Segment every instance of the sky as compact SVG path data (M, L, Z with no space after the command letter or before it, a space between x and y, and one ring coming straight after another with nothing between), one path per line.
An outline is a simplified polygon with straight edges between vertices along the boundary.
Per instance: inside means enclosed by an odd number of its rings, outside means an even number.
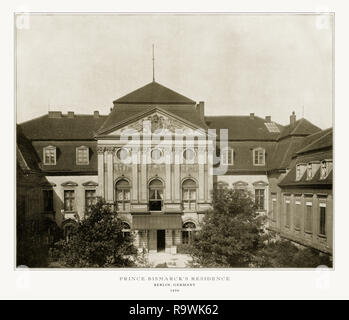
M88 15L70 15L39 14L28 16L26 22L16 29L16 94L17 122L21 123L55 110L64 112L73 111L78 114L92 114L94 110L99 110L101 114L108 114L114 100L152 81L152 43L155 47L155 81L196 101L205 101L205 115L247 115L252 112L261 117L271 116L272 120L284 125L288 124L290 114L295 111L298 119L303 116L319 127L324 129L332 126L333 102L333 61L332 16L279 14L195 15L191 14L139 15L92 14Z

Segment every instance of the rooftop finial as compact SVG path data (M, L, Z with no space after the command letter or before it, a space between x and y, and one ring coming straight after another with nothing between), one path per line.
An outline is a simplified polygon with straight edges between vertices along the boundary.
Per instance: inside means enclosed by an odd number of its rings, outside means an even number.
M152 46L152 55L153 69L153 82L155 82L155 66L154 51L154 43Z

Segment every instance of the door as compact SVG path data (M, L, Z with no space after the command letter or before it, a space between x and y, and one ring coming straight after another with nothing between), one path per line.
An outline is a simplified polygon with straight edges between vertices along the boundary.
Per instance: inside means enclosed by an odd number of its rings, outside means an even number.
M161 251L165 250L165 230L157 230L157 251Z

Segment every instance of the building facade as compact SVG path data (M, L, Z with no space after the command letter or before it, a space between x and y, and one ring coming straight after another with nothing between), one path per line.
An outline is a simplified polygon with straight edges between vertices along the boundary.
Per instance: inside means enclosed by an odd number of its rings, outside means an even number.
M124 223L124 232L134 232L136 245L140 250L176 252L177 245L190 242L194 232L198 230L206 211L210 209L215 185L223 182L232 188L251 190L260 212L269 215L271 229L283 233L277 227L279 222L273 219L271 211L276 194L280 209L285 195L282 183L294 162L294 153L305 147L307 137L323 132L305 119L297 121L295 115L291 115L290 124L285 127L272 121L270 116L263 119L252 114L245 116L205 116L204 103L194 101L154 81L114 101L110 114L102 117L97 110L93 115L79 115L69 112L65 115L57 111L18 125L35 150L41 172L47 181L38 194L39 211L53 214L56 222L68 235L76 220L83 219L90 205L100 196L113 206Z

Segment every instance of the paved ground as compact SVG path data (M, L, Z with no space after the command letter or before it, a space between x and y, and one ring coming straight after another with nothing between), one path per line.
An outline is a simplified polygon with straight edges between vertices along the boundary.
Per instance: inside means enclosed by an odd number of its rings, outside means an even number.
M191 257L189 255L185 254L174 254L162 252L158 252L156 253L149 253L145 256L148 258L148 261L152 266L157 267L155 266L162 267L166 267L164 264L166 263L167 267L172 268L184 268L188 267L187 263L191 261Z

